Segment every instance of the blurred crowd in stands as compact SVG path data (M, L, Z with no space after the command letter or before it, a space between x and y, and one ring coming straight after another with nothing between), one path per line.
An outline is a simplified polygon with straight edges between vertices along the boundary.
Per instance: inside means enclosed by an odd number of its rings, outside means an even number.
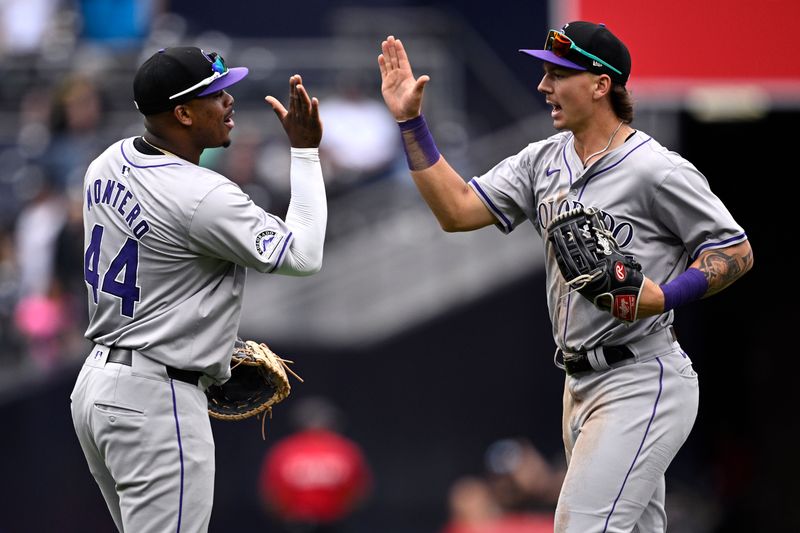
M529 439L522 437L501 438L489 445L484 454L484 471L477 475L465 475L455 480L451 485L448 496L448 521L439 533L544 533L553 531L555 508L566 469L562 458L552 461L546 458Z
M131 84L136 66L156 49L172 45L212 46L232 64L251 67L251 76L234 91L237 110L233 144L227 149L206 150L200 162L237 182L258 205L281 216L289 202L288 151L284 135L262 98L268 93L284 98L290 72L269 70L276 62L267 45L241 44L221 34L192 35L186 20L170 11L167 0L0 0L0 281L0 388L19 381L20 372L43 377L67 363L72 372L88 347L83 336L86 325L86 291L83 272L82 179L88 163L115 140L143 133L142 119L133 107ZM312 95L320 97L323 122L322 164L330 200L328 242L333 245L345 226L335 206L336 198L382 179L409 179L397 128L381 101L374 55L364 71L325 65L334 75L307 78ZM499 439L486 450L484 471L455 479L441 502L449 511L440 533L500 533L552 531L552 515L563 476L563 456L548 462L530 442L522 438ZM345 485L317 485L345 516L366 502L372 490L369 469L356 446L339 439L338 426L329 419L317 424L325 408L310 402L293 438L283 443L309 467L295 470L325 481L330 463L317 462L325 445L344 451L349 470ZM671 496L671 531L711 531L722 510L703 500L701 490L679 484ZM265 509L286 521L287 531L335 531L336 520L297 518L277 498L302 476L285 479L271 469L272 454L265 461L261 484ZM735 497L744 492L748 454L728 442L714 473ZM450 116L451 140L465 137ZM359 207L382 213L388 208L384 202ZM450 142L467 153L466 143ZM450 149L450 161L457 160L458 151ZM441 147L449 135L437 135Z

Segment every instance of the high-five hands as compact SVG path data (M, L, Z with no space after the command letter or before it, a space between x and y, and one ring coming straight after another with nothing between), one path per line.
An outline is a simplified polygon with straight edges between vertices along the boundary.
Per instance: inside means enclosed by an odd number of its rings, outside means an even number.
M382 95L389 110L399 123L419 116L421 112L424 88L430 78L427 74L415 79L405 50L401 41L393 36L389 36L382 43L382 53L378 57L382 80Z
M266 96L265 101L270 105L281 122L293 148L315 148L319 146L322 136L323 129L319 113L319 102L316 97L311 98L306 91L299 74L294 74L290 79L289 107L288 111L279 100L272 96Z

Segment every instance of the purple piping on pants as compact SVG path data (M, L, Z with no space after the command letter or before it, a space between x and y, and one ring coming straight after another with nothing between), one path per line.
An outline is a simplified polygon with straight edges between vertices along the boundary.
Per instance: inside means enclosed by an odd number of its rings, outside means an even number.
M660 368L659 377L659 387L657 396L654 403L652 413L647 425L645 432L639 447L628 471L626 474L619 492L612 505L612 509L607 517L603 531L605 533L608 527L609 521L615 509L616 505L620 498L628 478L640 454L645 441L649 433L649 430L655 417L659 400L663 389L663 376L664 368L660 358L654 358L658 363Z
M184 466L182 444L179 420L178 415L176 398L173 379L170 379L170 384L172 392L173 408L179 452L180 464L180 493L179 498L178 521L176 533L180 533L182 516L182 510L184 491Z

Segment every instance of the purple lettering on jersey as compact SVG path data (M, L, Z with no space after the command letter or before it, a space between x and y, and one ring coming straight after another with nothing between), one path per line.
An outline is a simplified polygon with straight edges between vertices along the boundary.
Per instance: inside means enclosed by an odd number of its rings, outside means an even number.
M150 226L146 220L142 220L133 228L133 232L137 239L141 240L142 237L150 230Z
M123 209L128 200L133 197L132 193L128 191L123 198L122 202L120 204L117 208L117 210L120 214L125 215L124 209Z
M141 239L150 229L149 223L145 220L140 220L134 227L134 224L141 215L143 210L139 203L135 201L134 195L128 190L124 184L119 183L112 179L107 180L104 185L102 179L96 179L86 191L86 201L87 211L98 205L105 204L115 208L117 212L125 217L125 222L129 228L132 228L133 234L137 239ZM127 214L124 208L132 198L135 202Z
M93 185L94 201L95 204L99 204L101 201L101 191L102 183L100 179L96 179Z
M121 183L117 183L117 193L112 204L112 206L116 207L118 199L119 199L121 192L125 190L125 185Z
M102 198L102 203L110 204L112 194L113 193L115 181L109 180L106 184L104 192Z
M138 203L133 206L133 207L128 215L125 219L129 226L131 226L136 217L140 214L141 210L141 209Z

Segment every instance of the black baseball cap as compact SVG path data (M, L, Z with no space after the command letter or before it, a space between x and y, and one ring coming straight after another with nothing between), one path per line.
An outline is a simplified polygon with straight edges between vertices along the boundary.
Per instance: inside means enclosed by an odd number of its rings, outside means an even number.
M626 45L604 25L585 21L573 21L564 25L562 30L549 30L543 49L521 49L520 51L545 61L571 69L609 75L613 81L625 85L629 78L631 67L631 57Z
M194 98L208 95L231 86L244 78L249 73L246 67L227 67L223 58L217 52L208 52L196 47L167 47L156 52L140 66L134 78L133 84L134 102L138 110L146 116L167 111Z

